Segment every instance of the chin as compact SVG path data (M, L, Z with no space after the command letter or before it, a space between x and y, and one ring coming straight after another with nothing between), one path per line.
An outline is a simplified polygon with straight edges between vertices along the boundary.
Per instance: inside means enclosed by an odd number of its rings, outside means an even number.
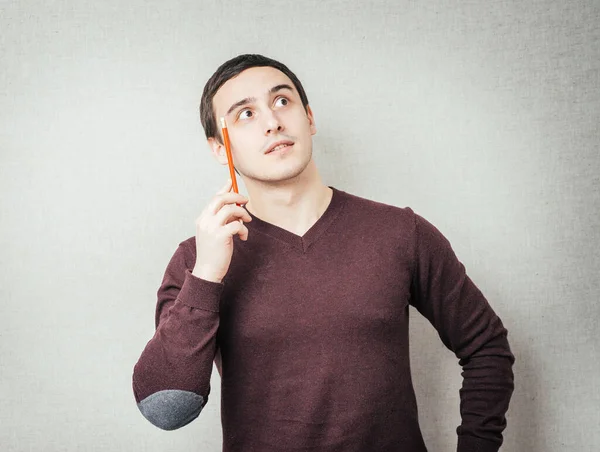
M281 169L280 176L282 180L287 180L299 177L306 171L309 169L312 159L312 155L308 155L301 161L296 161L292 164Z

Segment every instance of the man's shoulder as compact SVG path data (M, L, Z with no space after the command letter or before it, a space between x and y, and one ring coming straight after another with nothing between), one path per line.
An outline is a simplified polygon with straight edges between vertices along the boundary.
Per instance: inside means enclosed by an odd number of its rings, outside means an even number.
M196 239L195 236L192 236L180 242L179 245L180 246L187 250L188 249L195 249L195 243Z
M433 247L450 246L450 241L439 228L426 217L407 206L401 207L395 205L373 200L368 198L346 193L345 195L350 202L347 203L355 213L355 218L362 219L368 223L370 218L375 218L376 222L372 221L370 227L376 223L379 229L400 231L402 235L407 234L411 237L423 242L434 243Z
M357 195L346 191L340 190L346 199L346 207L349 212L355 213L361 217L366 218L372 217L382 220L389 219L393 221L401 221L414 222L415 217L415 213L411 207L407 206L401 206Z
M186 263L184 264L188 267L195 262L196 254L196 241L195 236L193 236L179 242L174 254L173 258Z
M348 209L356 222L366 224L370 227L376 226L378 229L387 231L391 230L400 231L401 234L407 234L412 237L418 237L422 240L439 241L447 242L448 240L437 226L436 226L425 217L408 206L403 207L359 196L345 192L348 201L346 204L351 207Z

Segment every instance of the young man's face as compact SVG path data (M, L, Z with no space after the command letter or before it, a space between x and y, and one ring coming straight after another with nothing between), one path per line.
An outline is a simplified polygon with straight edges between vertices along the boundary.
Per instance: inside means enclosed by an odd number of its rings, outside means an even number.
M287 180L297 176L305 170L312 158L312 136L317 132L311 110L305 111L298 93L291 80L283 72L271 67L254 67L244 71L221 86L213 98L213 107L218 127L221 127L220 118L225 117L230 139L234 164L242 176L251 179L274 182ZM216 139L210 137L209 142L215 156L221 164L228 164L224 145L218 143ZM280 140L289 143L287 147L267 153L268 149Z

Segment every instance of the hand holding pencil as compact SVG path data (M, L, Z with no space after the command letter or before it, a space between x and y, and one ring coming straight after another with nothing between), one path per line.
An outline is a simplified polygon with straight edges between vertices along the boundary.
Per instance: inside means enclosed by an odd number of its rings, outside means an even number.
M232 157L228 132L224 118L221 118L223 137L226 150L231 178L227 181L226 185L219 190L196 221L196 261L192 274L204 280L221 283L229 268L233 252L233 236L239 235L240 239L245 241L248 237L248 230L244 223L253 219L242 205L248 203L248 198L239 194Z
M248 237L248 230L244 223L253 220L249 214L242 205L248 203L248 198L238 193L231 192L232 181L228 180L226 185L219 190L203 211L196 221L196 261L192 273L196 277L219 283L221 283L229 268L233 252L233 236L239 235L240 239L245 241Z

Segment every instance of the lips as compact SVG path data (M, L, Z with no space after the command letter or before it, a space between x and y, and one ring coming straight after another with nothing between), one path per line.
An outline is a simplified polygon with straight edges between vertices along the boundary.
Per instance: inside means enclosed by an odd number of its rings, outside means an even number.
M291 146L295 143L294 142L287 140L283 140L274 143L270 145L265 154L269 154L271 152L275 150L283 149L285 145L286 146Z

